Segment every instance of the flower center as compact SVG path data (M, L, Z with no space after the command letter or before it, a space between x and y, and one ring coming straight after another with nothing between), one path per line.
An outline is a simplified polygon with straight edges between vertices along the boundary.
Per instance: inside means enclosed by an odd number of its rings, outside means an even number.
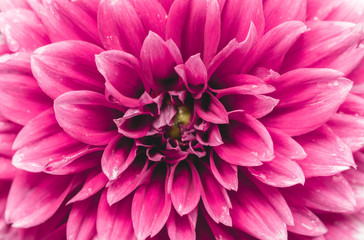
M178 106L178 111L176 115L175 114L174 122L169 133L171 137L177 139L181 138L181 126L187 126L189 123L191 119L191 111L189 107L185 106Z

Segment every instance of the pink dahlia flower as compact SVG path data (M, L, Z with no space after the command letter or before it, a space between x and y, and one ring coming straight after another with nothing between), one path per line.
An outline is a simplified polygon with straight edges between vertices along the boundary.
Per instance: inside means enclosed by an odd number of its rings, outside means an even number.
M0 3L0 30L2 34L0 68L0 134L6 144L0 146L0 180L5 179L0 192L0 231L4 239L98 239L102 240L131 239L263 239L363 239L364 179L363 175L364 119L364 92L362 76L364 70L363 27L364 1L324 0L299 0L295 1L271 0L49 0L5 0ZM8 164L10 157L17 170Z

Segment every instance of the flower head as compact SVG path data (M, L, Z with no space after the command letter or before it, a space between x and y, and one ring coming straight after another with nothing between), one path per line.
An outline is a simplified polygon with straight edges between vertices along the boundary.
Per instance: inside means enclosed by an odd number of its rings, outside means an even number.
M362 201L360 187L360 150L364 145L363 136L364 112L360 77L364 52L361 43L363 39L363 5L360 1L349 3L337 0L331 5L312 0L300 0L293 3L276 0L254 1L184 0L169 1L145 0L78 0L74 1L60 0L30 1L8 1L0 7L0 30L4 36L3 55L0 60L0 112L6 121L12 121L17 128L4 155L12 158L12 164L18 169L7 197L5 220L15 228L29 228L26 234L38 237L43 228L49 228L50 234L61 238L66 231L68 239L245 239L302 239L325 236L328 240L346 229L334 226L336 220L345 222L345 226L360 225ZM24 232L16 230L13 238L26 239ZM352 231L351 235L354 239L359 233Z

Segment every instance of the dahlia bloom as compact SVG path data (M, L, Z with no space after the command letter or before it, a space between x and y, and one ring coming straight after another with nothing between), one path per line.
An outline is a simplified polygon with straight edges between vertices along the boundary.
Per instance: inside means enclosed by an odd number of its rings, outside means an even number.
M0 30L2 34L0 65L0 135L4 144L0 146L0 183L2 187L0 193L0 239L143 239L343 239L359 239L363 237L364 177L364 92L362 76L364 62L363 35L364 1L300 0L292 2L280 0L90 0L9 0L0 2Z

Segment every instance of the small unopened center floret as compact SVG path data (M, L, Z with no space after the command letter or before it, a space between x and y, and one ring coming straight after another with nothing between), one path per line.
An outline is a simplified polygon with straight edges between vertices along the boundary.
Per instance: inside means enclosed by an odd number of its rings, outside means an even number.
M172 138L179 139L181 136L181 125L187 126L189 124L191 117L191 110L186 106L178 106L178 111L176 115L175 114L174 122L170 131L170 135Z

